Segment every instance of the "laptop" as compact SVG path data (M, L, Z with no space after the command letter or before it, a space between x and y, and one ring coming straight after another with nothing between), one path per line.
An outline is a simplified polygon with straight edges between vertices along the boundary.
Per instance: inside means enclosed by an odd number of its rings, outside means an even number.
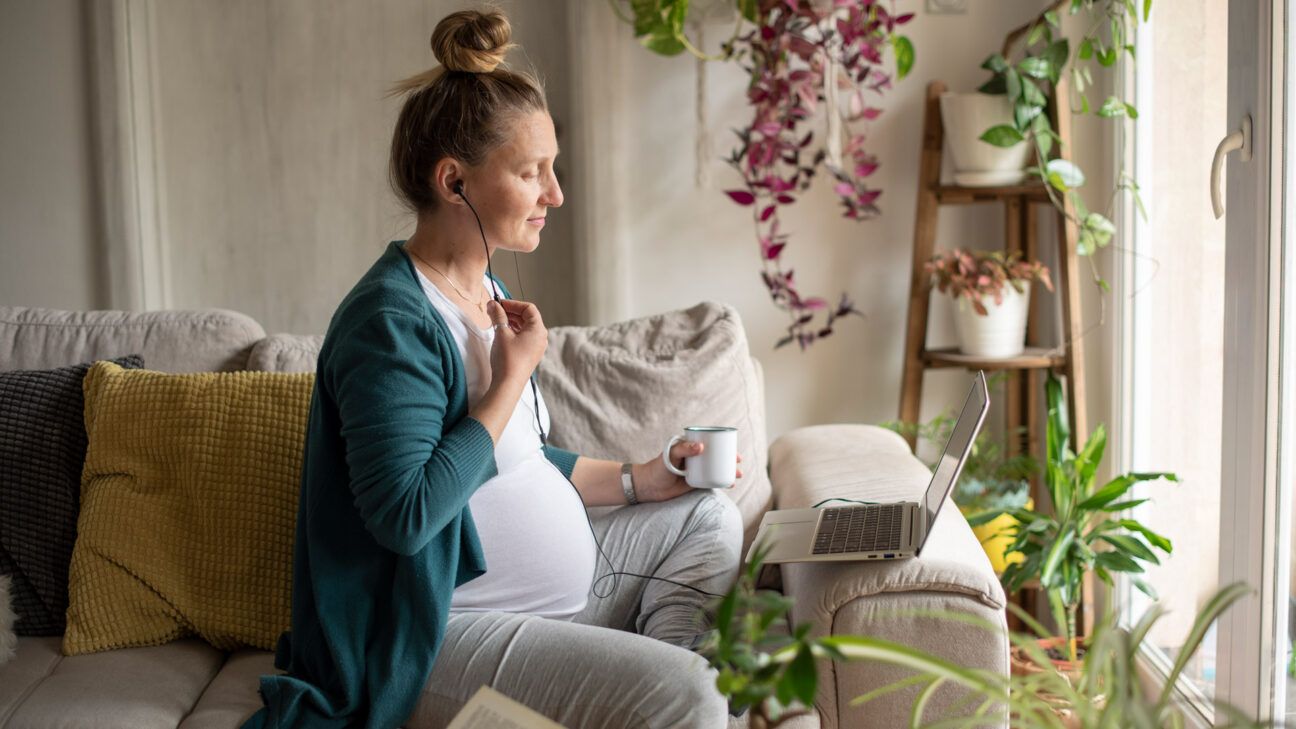
M750 562L757 545L769 540L771 548L763 563L882 560L914 557L920 554L936 518L954 486L988 411L989 399L984 372L978 370L964 406L938 463L921 504L912 502L883 503L769 511L764 516L745 561Z

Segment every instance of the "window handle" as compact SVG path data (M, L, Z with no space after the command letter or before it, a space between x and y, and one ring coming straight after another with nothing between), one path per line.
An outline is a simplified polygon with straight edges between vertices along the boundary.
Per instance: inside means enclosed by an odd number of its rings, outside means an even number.
M1215 219L1221 218L1224 213L1223 199L1220 187L1220 179L1224 160L1227 154L1234 151L1241 151L1241 161L1248 162L1252 159L1252 123L1250 115L1245 115L1242 120L1241 128L1231 133L1221 140L1215 151L1211 167L1210 184L1210 193Z

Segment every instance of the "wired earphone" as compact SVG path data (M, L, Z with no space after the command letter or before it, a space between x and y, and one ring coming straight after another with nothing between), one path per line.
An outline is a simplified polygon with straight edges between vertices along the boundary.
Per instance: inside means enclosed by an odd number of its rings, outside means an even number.
M465 194L463 180L455 180L451 190L466 203L476 220L486 253L489 276L491 280L492 298L499 304L501 298L491 266L489 248L481 219L474 207ZM724 597L684 583L664 578L620 571L613 571L595 579L592 588L594 595L603 599L617 589L619 582L614 579L612 589L606 594L599 594L596 586L606 578L622 575L661 581L687 588L711 597ZM547 445L547 436L540 418L538 392L534 371L529 378L533 396L534 411L540 439L542 446ZM610 569L613 565L600 545L587 511L586 516L590 531L599 553ZM554 467L573 488L579 499L583 502L575 485L561 470Z

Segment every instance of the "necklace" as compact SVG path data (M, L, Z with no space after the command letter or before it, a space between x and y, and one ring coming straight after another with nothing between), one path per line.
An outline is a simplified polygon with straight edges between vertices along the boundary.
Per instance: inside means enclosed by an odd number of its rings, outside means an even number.
M406 249L412 254L435 272L442 276L451 286L457 294L467 302L476 306L480 311L485 312L484 305L487 299L484 295L480 301L475 301L468 297L455 283L452 279L442 272L421 256L411 249Z

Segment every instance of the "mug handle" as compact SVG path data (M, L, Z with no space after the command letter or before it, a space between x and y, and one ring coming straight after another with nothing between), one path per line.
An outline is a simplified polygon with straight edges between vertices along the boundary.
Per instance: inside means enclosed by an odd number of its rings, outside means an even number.
M663 450L662 459L665 466L671 473L683 477L687 475L685 471L679 469L674 466L669 457L670 450L676 442L685 440L684 436L676 434L668 440Z

